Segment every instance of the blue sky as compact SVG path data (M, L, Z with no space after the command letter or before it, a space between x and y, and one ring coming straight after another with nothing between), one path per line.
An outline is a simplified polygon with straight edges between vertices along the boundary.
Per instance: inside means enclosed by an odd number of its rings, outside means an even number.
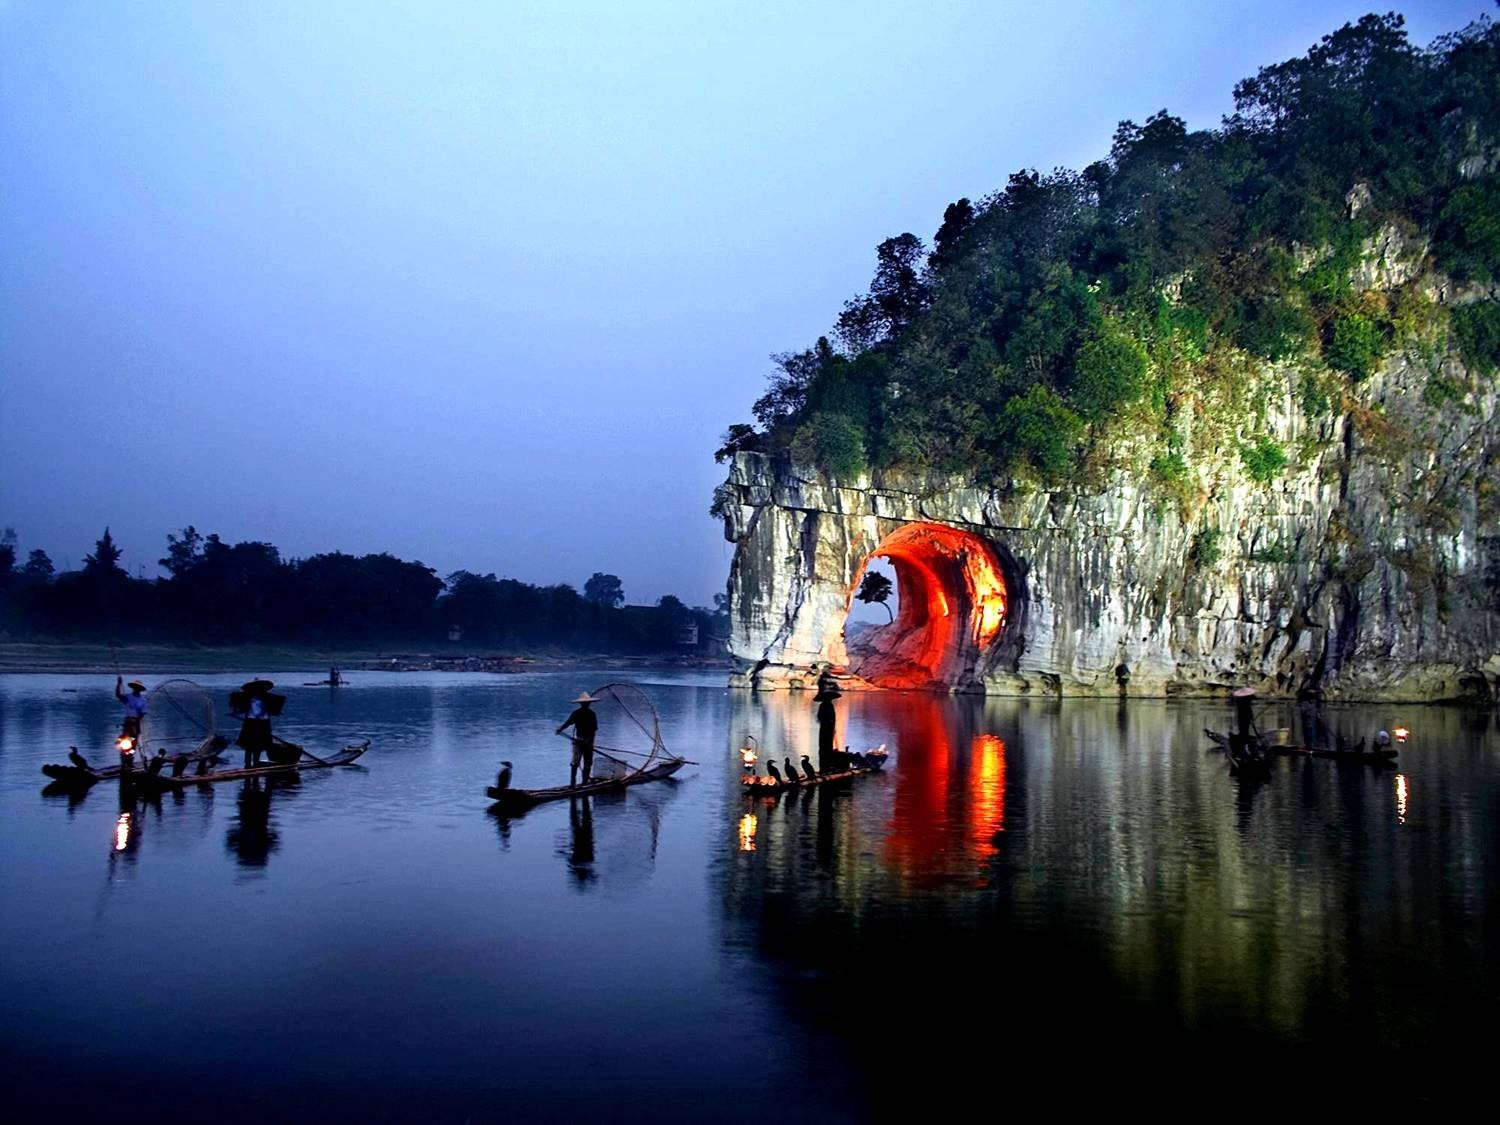
M189 523L232 539L269 539L289 555L386 549L448 572L458 567L580 586L595 569L619 573L633 603L673 592L698 605L723 588L731 550L707 512L718 435L761 394L770 353L808 346L870 277L877 242L906 229L928 238L952 199L985 195L1019 167L1081 166L1105 154L1116 122L1167 108L1203 128L1229 110L1234 81L1304 49L1368 6L1342 3L614 3L84 3L0 0L0 525L76 567L107 522L126 550L125 564L153 575L167 532ZM1431 2L1402 8L1419 43L1490 10L1484 4Z

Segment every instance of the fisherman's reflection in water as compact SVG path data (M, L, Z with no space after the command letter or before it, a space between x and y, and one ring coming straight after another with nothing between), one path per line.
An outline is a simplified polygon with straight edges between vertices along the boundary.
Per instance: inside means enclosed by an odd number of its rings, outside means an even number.
M560 844L558 853L565 857L570 871L580 886L591 883L597 876L594 869L595 848L591 801L589 797L569 799L569 836L566 844Z
M279 848L279 833L273 828L270 818L273 790L294 788L298 781L295 775L275 779L258 777L246 779L236 801L237 812L226 833L226 850L235 856L239 865L246 867L262 867L266 865L271 854Z

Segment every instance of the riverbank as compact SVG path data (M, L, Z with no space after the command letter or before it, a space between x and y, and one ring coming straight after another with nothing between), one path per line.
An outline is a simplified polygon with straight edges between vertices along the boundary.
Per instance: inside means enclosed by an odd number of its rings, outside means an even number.
M727 658L690 656L671 653L637 656L540 652L521 654L476 650L438 652L406 648L368 649L364 650L255 645L214 647L167 645L135 645L0 643L0 673L97 673L160 674L241 671L253 674L291 672L325 673L332 666L343 671L465 671L507 673L586 666L608 668L673 667L729 670L731 663Z

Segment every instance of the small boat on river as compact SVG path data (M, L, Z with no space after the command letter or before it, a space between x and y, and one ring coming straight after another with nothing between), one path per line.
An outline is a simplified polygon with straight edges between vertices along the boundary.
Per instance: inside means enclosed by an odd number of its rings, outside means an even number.
M1353 746L1341 749L1328 747L1309 747L1271 737L1263 737L1258 741L1261 754L1291 757L1327 758L1340 761L1359 762L1380 766L1393 766L1397 764L1398 751L1394 746L1383 749L1379 747L1367 748L1363 739ZM1225 749L1229 749L1229 736L1205 728L1204 733L1216 745Z
M511 770L508 762L495 783L485 788L486 795L496 802L500 814L521 812L541 803L619 791L634 785L671 778L688 760L665 749L661 736L658 716L648 697L635 684L609 683L586 695L586 702L599 705L598 717L602 724L593 748L601 773L582 783L535 789L512 788L509 783ZM627 762L624 758L640 759L639 765Z
M804 757L804 772L785 775L779 772L771 773L774 763L768 767L768 776L753 774L753 758L744 759L747 771L740 776L741 784L747 795L774 795L788 790L806 788L828 783L850 780L879 773L888 757L884 744L862 754L850 755L851 760L846 768L819 773L806 771L808 764Z
M301 749L298 759L260 766L206 771L202 773L184 773L180 776L136 770L131 777L133 783L147 790L156 791L183 789L192 786L249 778L284 775L289 773L351 765L369 749L370 741L366 740L360 743L347 745L329 758L319 758Z
M880 770L873 768L852 768L845 770L816 774L812 777L800 776L798 780L792 780L747 774L742 775L740 779L742 787L747 796L773 796L789 790L803 789L825 784L876 775Z
M628 771L621 776L593 779L586 783L541 789L526 789L487 787L486 795L498 802L504 811L517 812L544 802L567 798L573 798L617 791L636 784L669 778L685 764L684 759L669 759L643 769Z
M146 776L145 762L138 760L141 755L135 754L128 757L128 767L120 764L96 767L90 764L46 764L41 767L42 773L61 785L74 788L86 788L100 781L119 778L125 771L135 778ZM190 762L213 761L229 746L231 740L221 735L215 735L204 740L188 757ZM77 747L70 747L70 758L77 754ZM77 760L82 761L81 754Z

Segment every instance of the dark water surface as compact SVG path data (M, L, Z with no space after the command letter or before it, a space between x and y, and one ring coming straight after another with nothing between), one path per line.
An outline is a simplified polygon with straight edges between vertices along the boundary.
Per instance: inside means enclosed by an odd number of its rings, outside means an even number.
M1493 1047L1500 1000L1500 745L1492 715L1451 709L1375 707L1331 711L1333 725L1355 737L1404 722L1414 734L1395 771L1328 761L1282 761L1269 784L1240 787L1199 733L1228 723L1223 706L989 701L892 694L844 697L849 743L890 747L887 773L846 786L750 800L739 790L737 748L750 733L775 760L815 752L810 701L725 691L717 676L646 676L668 746L698 761L672 781L501 821L482 794L502 757L513 760L518 787L566 780L566 747L551 734L572 695L609 674L518 675L356 674L346 689L292 687L279 731L323 753L356 736L374 741L361 766L263 783L230 782L123 808L117 786L102 783L81 800L43 796L40 768L75 744L100 761L116 719L111 676L0 676L0 1067L7 1073L5 1116L33 1120L157 1120L194 1112L210 1119L499 1121L513 1119L856 1120L878 1115L925 1082L968 1083L975 1074L1025 1081L1024 1056L1116 1057L1132 1048L1266 1046ZM200 676L221 698L240 677Z

